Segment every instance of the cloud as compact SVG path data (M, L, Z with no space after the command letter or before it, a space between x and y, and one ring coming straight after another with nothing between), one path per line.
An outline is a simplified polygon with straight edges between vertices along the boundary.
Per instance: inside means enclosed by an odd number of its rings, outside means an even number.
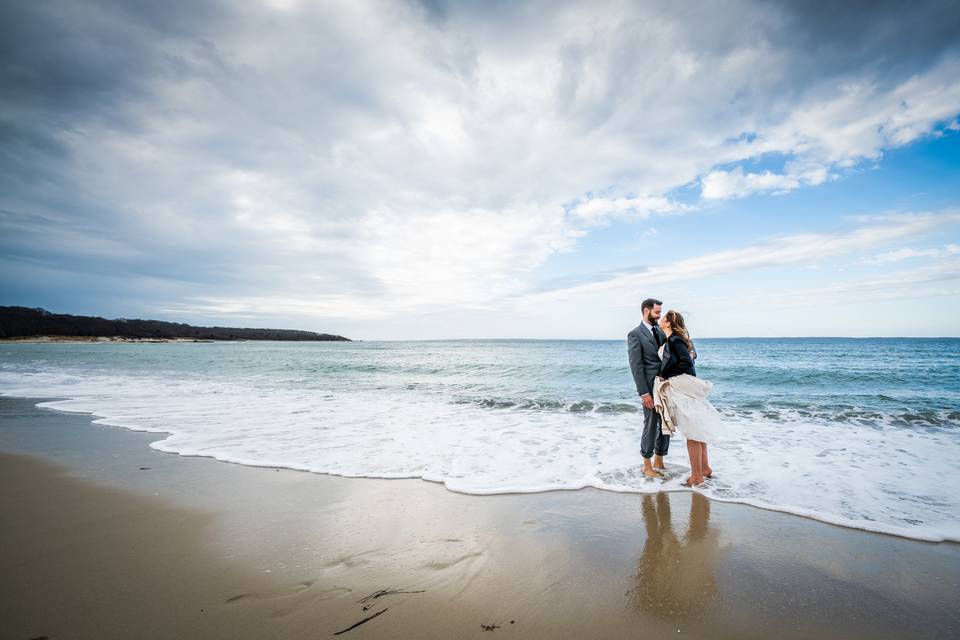
M772 191L777 194L782 194L806 185L814 186L825 182L829 176L824 168L816 168L800 174L779 174L768 171L761 173L744 173L743 168L739 166L730 171L714 170L702 179L702 197L706 199L722 199L745 196L758 192Z
M703 203L676 192L700 184L704 201L803 188L840 175L849 167L953 124L960 109L958 13L942 3L917 4L906 20L897 6L839 8L828 16L814 6L740 2L728 7L704 2L681 11L667 4L610 3L280 2L239 4L219 2L127 3L63 0L39 3L4 3L0 13L0 251L24 273L37 263L69 280L77 274L116 273L150 286L125 295L170 310L247 314L274 305L321 321L325 317L385 317L444 309L485 309L529 291L534 271L612 221L698 212ZM783 171L748 168L772 154L784 158ZM14 287L9 270L0 285Z
M638 220L645 219L655 214L682 213L694 209L689 205L672 201L664 197L643 196L645 197L632 196L617 198L591 197L575 205L570 212L574 220L586 227L598 226L608 219L613 218L622 218Z
M456 211L416 215L402 215L392 210L373 211L363 222L363 238L359 257L406 309L434 305L439 299L445 304L468 307L488 303L517 291L521 281L516 276L539 265L551 254L571 248L580 232L566 223L563 210L530 204L523 208L499 211L479 209L469 211L467 217Z
M917 250L910 248L903 248L882 253L872 257L861 259L860 264L873 266L898 262L908 259L917 258L931 258L948 256L960 253L960 245L951 244L941 248L932 248Z
M788 292L773 292L764 297L768 302L785 307L798 307L818 305L861 304L870 301L925 298L950 297L960 294L960 261L953 258L925 267L838 283L823 287L802 289Z
M840 171L854 166L861 161L879 159L885 150L900 147L949 127L960 103L960 59L948 57L925 74L912 76L890 89L876 81L862 80L841 85L834 94L806 104L792 112L781 122L762 130L742 144L744 154L757 159L767 154L783 154L790 158L782 172L745 173L741 165L729 170L713 170L700 181L704 199L719 199L744 196L759 192L783 193L805 186L815 186L838 176Z
M545 303L576 299L585 300L601 296L611 299L633 299L636 291L648 290L652 286L770 267L793 265L811 265L819 261L843 255L955 225L960 224L960 211L951 210L934 214L921 214L889 216L882 222L849 231L836 233L809 233L779 238L760 244L706 254L642 269L613 275L603 280L521 296L514 301L518 306L527 307Z

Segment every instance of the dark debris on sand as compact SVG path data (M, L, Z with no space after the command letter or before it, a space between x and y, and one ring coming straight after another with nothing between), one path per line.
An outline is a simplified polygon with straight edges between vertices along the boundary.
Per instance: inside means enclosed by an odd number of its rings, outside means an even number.
M375 600L385 596L399 594L405 594L424 593L425 590L379 589L356 602L363 604L362 611L366 611L372 607ZM389 608L384 609L364 618L350 626L334 633L333 635L339 635L355 628L373 619L386 612Z

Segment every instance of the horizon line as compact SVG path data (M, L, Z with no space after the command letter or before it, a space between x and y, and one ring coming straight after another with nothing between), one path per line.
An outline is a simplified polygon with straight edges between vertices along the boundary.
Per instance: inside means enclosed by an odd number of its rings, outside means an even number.
M750 339L773 340L806 339L851 339L855 340L894 339L938 340L947 339L960 339L960 335L922 336L850 336L830 335L828 336L708 336L695 338L701 340L735 340ZM510 338L471 338L408 338L367 339L353 338L349 340L353 342L457 342L480 341L594 341L619 342L626 338L528 338L524 337Z

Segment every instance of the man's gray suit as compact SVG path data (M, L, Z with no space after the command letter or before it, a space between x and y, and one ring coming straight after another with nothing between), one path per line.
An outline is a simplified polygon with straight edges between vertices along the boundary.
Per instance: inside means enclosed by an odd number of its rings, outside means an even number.
M660 370L661 362L658 352L659 344L652 331L642 323L628 333L627 340L629 364L639 395L652 394L655 379ZM661 428L660 416L656 411L643 407L644 425L641 440L641 456L650 459L654 454L663 456L668 452L670 436L660 434ZM660 332L659 328L655 327L655 331Z

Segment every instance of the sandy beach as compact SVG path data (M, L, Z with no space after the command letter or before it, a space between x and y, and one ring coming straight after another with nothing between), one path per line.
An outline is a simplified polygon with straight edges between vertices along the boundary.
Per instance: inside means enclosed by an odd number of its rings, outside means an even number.
M347 478L233 464L161 453L147 448L159 436L90 424L90 416L35 408L36 400L0 397L0 506L4 515L0 535L2 638L474 638L769 638L948 638L960 631L960 544L921 542L860 531L740 505L716 503L692 492L647 496L594 490L486 496L461 495L427 481ZM736 471L732 464L717 463L717 473Z

